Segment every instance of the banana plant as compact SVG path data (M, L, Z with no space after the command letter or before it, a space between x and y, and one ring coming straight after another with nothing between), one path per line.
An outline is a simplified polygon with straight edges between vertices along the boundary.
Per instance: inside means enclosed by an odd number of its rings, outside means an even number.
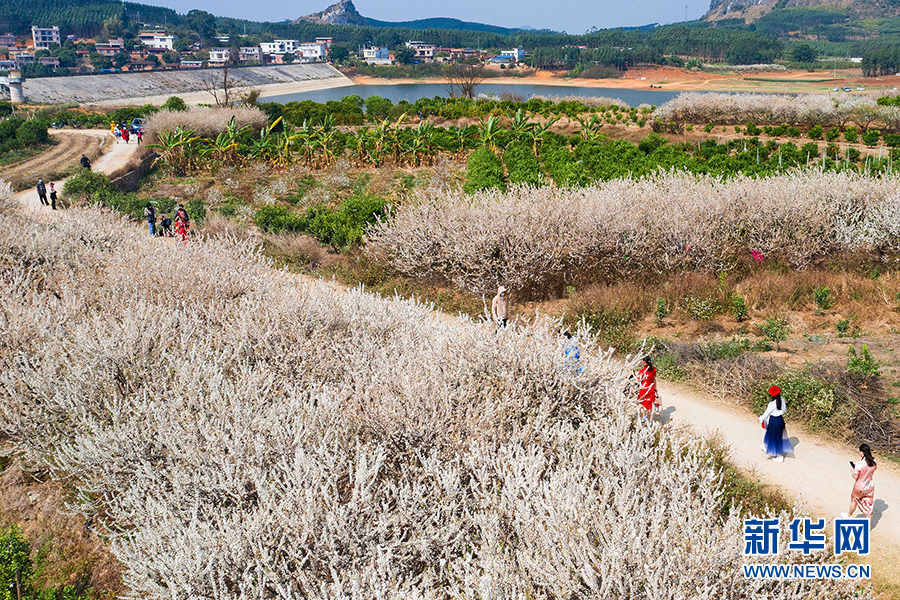
M272 162L277 155L277 134L273 133L274 129L281 121L283 117L278 117L273 123L261 130L259 139L254 141L251 147L251 156L257 159Z
M533 154L537 157L539 154L539 145L542 144L545 137L550 131L551 128L560 118L555 116L551 118L543 125L538 122L535 123L535 127L528 132L532 140L533 148Z
M178 125L174 130L164 129L158 136L160 144L151 144L147 147L161 150L162 161L177 173L182 174L198 168L200 163L200 138L190 129Z
M233 166L238 165L243 159L237 151L240 136L249 129L249 126L239 127L237 126L235 117L232 117L224 130L219 133L215 139L208 138L203 140L203 145L199 151L200 156L206 159L211 159L214 161Z
M590 119L578 117L576 116L575 118L581 126L580 134L583 139L588 141L592 141L600 139L606 139L606 137L601 131L603 121L599 118L597 114L592 114Z
M496 154L497 151L496 143L502 129L499 126L499 117L495 116L491 116L487 120L483 119L478 127L478 134L482 145L486 147Z

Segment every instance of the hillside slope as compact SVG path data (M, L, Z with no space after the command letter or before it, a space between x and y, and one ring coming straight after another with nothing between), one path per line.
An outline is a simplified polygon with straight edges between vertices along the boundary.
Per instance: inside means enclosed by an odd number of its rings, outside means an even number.
M775 11L798 9L817 9L841 13L851 18L860 19L872 19L896 17L900 12L900 3L890 0L883 2L873 2L869 0L711 0L709 12L701 19L714 21L725 19L744 18L747 23L753 23L763 16Z

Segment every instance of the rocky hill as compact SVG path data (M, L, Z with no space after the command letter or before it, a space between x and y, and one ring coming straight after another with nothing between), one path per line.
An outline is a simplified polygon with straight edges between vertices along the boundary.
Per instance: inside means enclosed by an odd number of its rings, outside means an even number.
M828 9L846 14L847 17L858 19L887 18L897 16L900 12L900 6L892 0L711 0L709 12L702 18L706 20L715 20L739 18L744 18L746 22L753 23L761 17L774 11L794 9Z
M305 16L300 17L291 23L295 25L305 21L319 24L334 25L341 25L364 26L369 25L368 20L359 13L353 4L352 0L342 0L322 11Z

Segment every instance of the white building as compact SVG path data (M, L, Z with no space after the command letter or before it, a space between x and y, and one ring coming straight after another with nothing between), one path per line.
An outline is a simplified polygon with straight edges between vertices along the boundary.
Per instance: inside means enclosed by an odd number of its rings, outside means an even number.
M209 57L208 62L211 64L223 64L229 61L231 56L231 52L230 48L211 48L209 51Z
M389 49L385 46L380 47L365 47L361 49L361 54L364 61L370 64L390 64L391 62L389 55Z
M165 31L139 31L138 39L141 43L149 48L159 50L173 50L176 37L172 35L167 35Z
M327 53L327 48L325 44L307 42L299 45L296 52L302 58L306 60L323 60Z
M523 46L519 46L519 47L513 50L505 50L501 51L500 56L503 57L510 57L514 63L521 60L525 57L525 52Z
M60 44L61 42L59 27L43 28L32 26L32 33L35 50L42 49L49 49L50 44L53 43Z
M433 59L435 54L435 45L426 43L421 41L410 41L405 44L408 48L415 50L415 59Z
M299 40L276 40L270 43L265 42L260 44L261 52L267 55L282 55L286 53L294 54L297 50L299 45Z

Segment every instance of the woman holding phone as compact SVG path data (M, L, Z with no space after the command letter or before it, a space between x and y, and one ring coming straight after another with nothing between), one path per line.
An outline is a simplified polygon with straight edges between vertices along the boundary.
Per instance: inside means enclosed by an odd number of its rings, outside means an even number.
M872 519L874 500L874 490L873 475L877 468L877 463L872 456L870 447L864 443L859 446L860 457L865 461L856 464L851 460L851 476L856 480L851 495L851 503L847 513L841 513L841 517L846 518L853 516L857 508L861 511L866 518Z

